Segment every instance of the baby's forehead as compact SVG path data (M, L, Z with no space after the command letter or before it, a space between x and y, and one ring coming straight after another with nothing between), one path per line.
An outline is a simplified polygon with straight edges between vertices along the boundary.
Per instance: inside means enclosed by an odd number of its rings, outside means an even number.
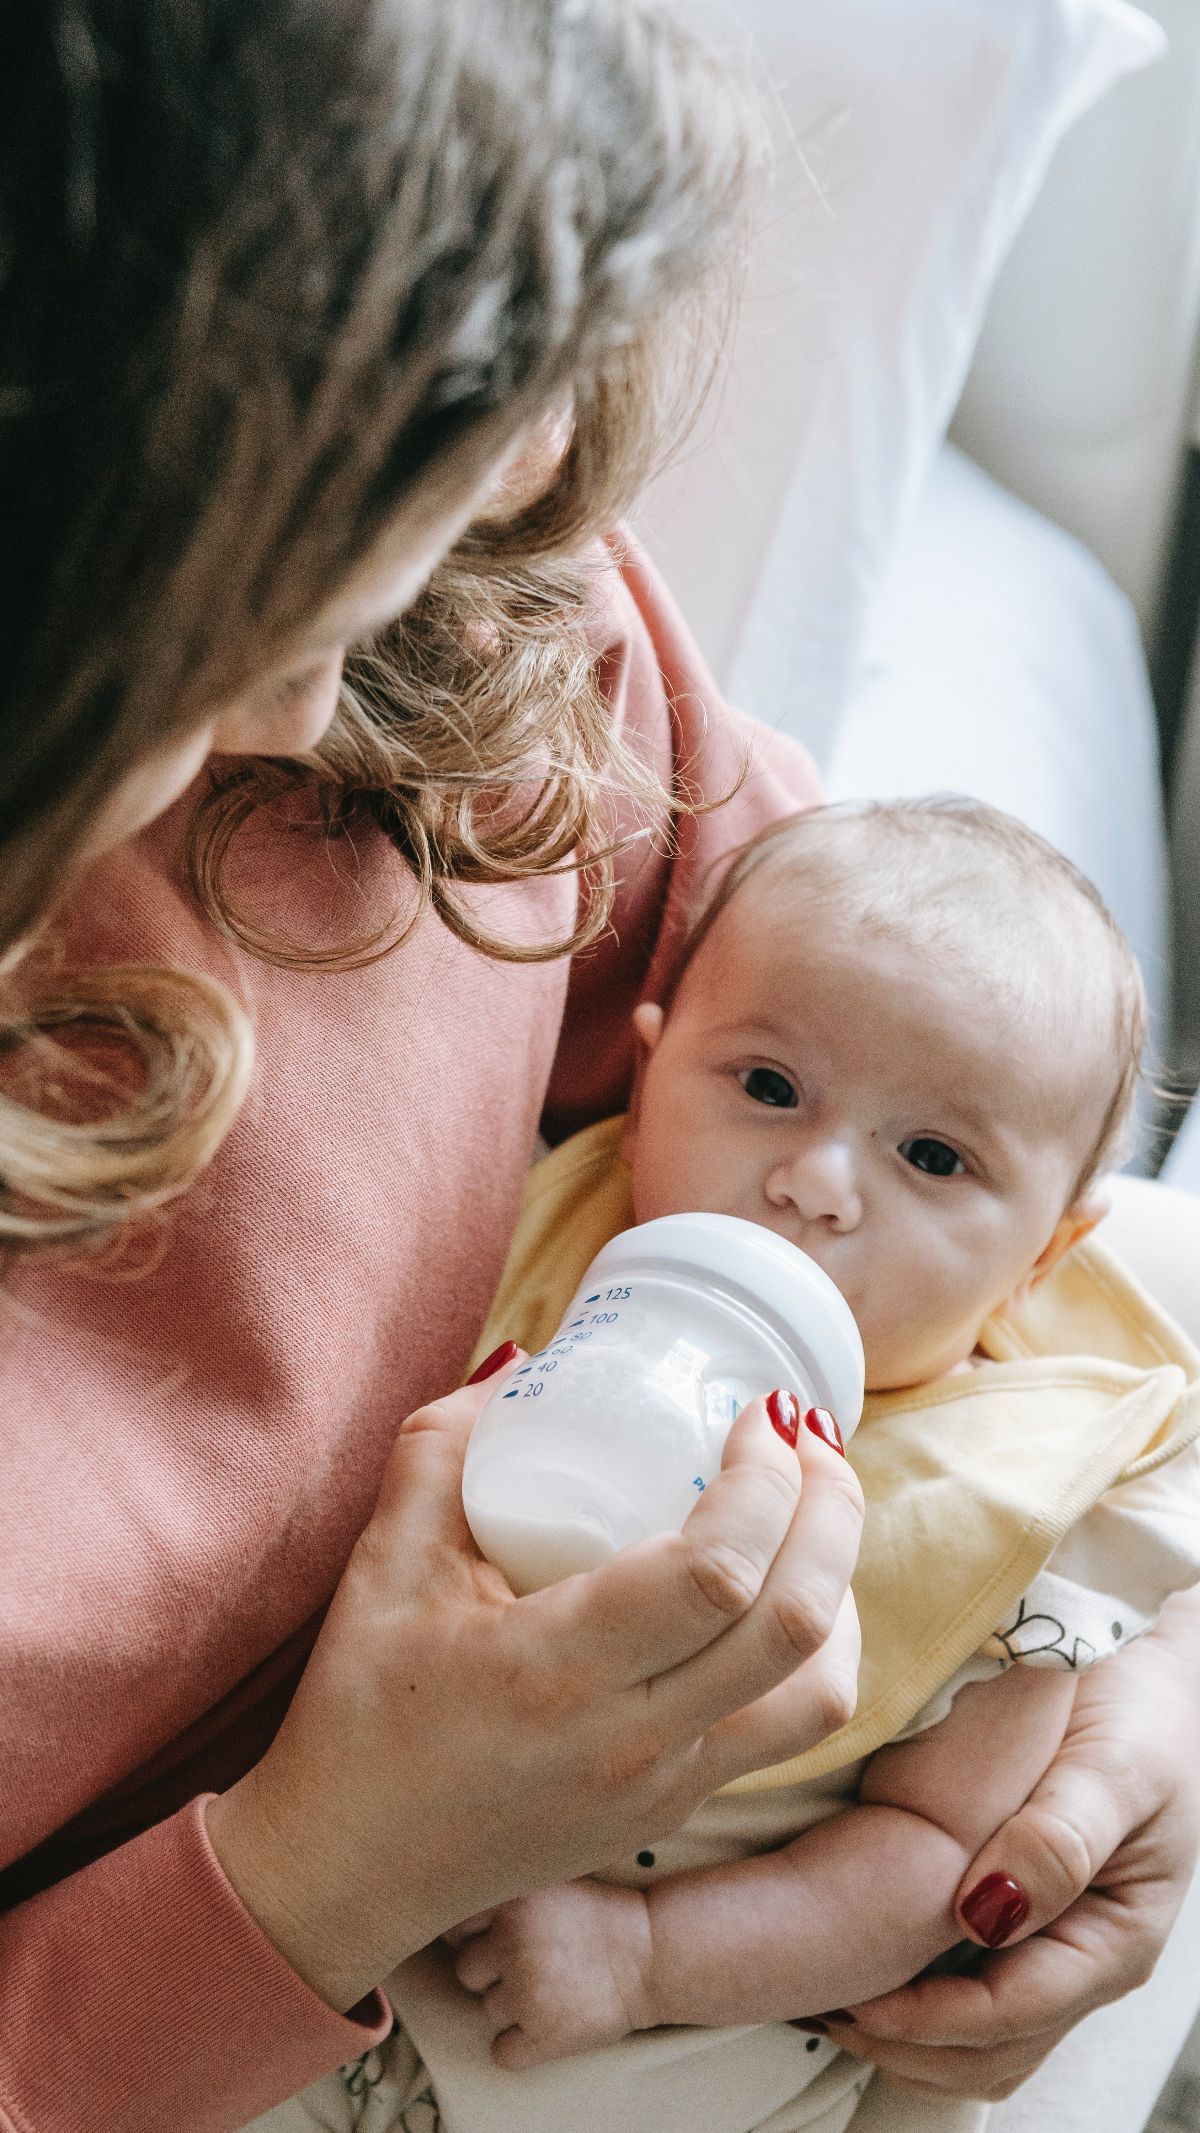
M954 846L919 869L899 865L893 849L879 850L845 820L799 849L770 854L735 889L711 929L720 987L730 1005L768 1002L803 1024L806 979L820 958L840 981L848 1013L869 971L883 984L902 981L930 1016L930 1078L938 1065L932 1046L935 1030L953 1049L957 1071L973 1076L993 1105L1003 1102L1012 1067L1021 1097L1037 1093L1073 1127L1082 1102L1111 1093L1116 1072L1121 967L1107 919L1066 881L1021 869L1012 856Z

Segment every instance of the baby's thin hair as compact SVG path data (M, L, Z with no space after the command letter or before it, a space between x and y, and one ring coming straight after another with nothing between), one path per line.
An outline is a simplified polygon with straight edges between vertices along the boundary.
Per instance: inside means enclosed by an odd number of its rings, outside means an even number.
M1027 903L1030 886L1042 885L1065 906L1086 907L1109 945L1112 973L1112 1043L1115 1066L1112 1090L1097 1137L1073 1185L1069 1203L1077 1202L1099 1173L1126 1159L1147 1037L1148 1009L1142 973L1129 943L1092 881L1054 845L1015 817L983 801L951 792L910 798L847 801L813 808L770 824L723 861L724 871L693 919L664 1008L668 1008L684 974L724 909L763 867L805 875L805 894L825 909L850 881L867 891L851 915L854 922L932 947L948 939L949 892L972 880L991 888L1002 874ZM868 876L856 860L879 855L880 847L895 854L896 863ZM840 872L823 864L840 845L848 862Z

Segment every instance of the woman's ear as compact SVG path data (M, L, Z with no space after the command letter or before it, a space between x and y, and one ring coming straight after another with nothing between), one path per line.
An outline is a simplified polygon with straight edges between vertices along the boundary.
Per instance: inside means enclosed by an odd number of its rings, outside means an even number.
M633 1011L632 1020L635 1036L635 1066L630 1101L620 1142L619 1155L628 1166L632 1161L635 1145L642 1083L646 1066L658 1043L665 1020L663 1008L655 1002L642 1002Z
M1011 1315L1019 1310L1033 1290L1042 1282L1076 1245L1095 1229L1108 1213L1111 1205L1111 1194L1103 1182L1091 1186L1061 1217L1050 1239L1030 1269L999 1309L1000 1315Z

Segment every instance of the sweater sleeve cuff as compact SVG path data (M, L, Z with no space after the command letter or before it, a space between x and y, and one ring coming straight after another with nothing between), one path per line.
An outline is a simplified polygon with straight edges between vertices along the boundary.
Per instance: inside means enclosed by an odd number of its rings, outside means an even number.
M94 2133L97 2126L120 2126L125 2133L228 2133L387 2037L393 2012L378 1990L345 2017L328 2007L297 1975L247 1911L221 1869L207 1836L204 1797L92 1865L34 1897L0 1920L0 1994L5 2012L0 2048L0 2126L8 2118L15 2133Z

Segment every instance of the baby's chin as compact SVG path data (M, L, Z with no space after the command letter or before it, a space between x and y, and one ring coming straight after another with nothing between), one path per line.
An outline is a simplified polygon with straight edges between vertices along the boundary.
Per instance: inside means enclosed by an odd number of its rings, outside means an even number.
M985 1359L977 1344L973 1344L968 1352L946 1354L945 1350L922 1357L909 1352L902 1356L873 1356L869 1342L864 1341L866 1361L865 1388L868 1395L909 1390L960 1375L969 1375L980 1361Z

